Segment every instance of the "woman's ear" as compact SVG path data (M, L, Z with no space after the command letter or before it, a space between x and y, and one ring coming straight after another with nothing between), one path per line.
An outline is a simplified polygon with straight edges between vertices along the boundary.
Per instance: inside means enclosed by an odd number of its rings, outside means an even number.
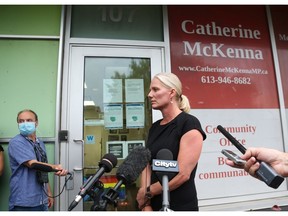
M172 97L174 97L176 94L176 90L174 89L172 89L171 92Z

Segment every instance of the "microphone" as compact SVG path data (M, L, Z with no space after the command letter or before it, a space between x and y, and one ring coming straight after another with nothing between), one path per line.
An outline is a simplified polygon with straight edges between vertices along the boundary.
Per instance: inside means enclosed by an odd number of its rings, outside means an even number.
M84 185L79 189L81 189L80 191L73 202L70 205L68 209L68 211L70 211L74 208L76 207L76 206L82 199L91 189L94 185L100 178L105 172L110 172L117 164L117 160L116 156L111 153L107 153L109 154L105 154L99 164L100 169L98 170L94 176L90 176Z
M56 169L55 169L48 165L44 164L36 163L32 163L30 168L38 171L47 172L56 172L61 171Z
M151 154L149 150L149 149L140 146L135 148L134 148L125 159L121 165L119 167L116 173L116 176L118 180L124 184L131 184L135 181L136 181L138 177L147 165L151 159Z
M151 159L151 155L150 150L144 147L140 146L135 148L134 148L124 160L117 170L116 175L118 181L114 187L109 189L105 195L104 194L103 199L104 200L100 201L100 205L93 207L94 210L98 210L101 211L106 210L106 207L108 203L113 204L119 195L120 194L116 191L121 187L122 184L129 185L136 181L138 177L147 165Z
M32 163L30 168L38 171L45 172L57 172L62 170L60 170L54 169L54 168L48 165L44 164L36 163ZM67 175L70 175L69 180L72 176L72 173L68 172Z
M168 149L162 149L157 153L156 158L158 159L153 159L152 170L153 172L154 170L160 182L162 179L163 175L167 175L170 181L179 171L178 163L177 161L173 161L173 156L172 152Z
M261 180L265 182L268 186L273 188L276 189L279 187L284 180L284 178L275 171L271 166L266 163L262 161L257 160L260 164L260 166L256 173ZM218 125L217 128L239 151L244 154L245 154L246 150L246 148L240 143L227 131L220 125Z
M169 177L172 178L179 172L178 162L177 161L173 161L173 155L171 151L167 149L162 149L157 153L156 158L158 159L153 159L153 164L152 169L156 174L159 180L161 176L162 182L162 196L163 198L162 203L162 207L159 211L171 211L173 210L169 209L170 205L169 202L170 198L169 185L168 186L169 181Z

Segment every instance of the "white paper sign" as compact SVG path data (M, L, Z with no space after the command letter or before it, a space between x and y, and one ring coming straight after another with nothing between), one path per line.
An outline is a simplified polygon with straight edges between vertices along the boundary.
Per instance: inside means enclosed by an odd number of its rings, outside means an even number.
M126 127L129 128L143 128L144 126L144 104L126 104Z
M123 102L122 93L122 79L104 79L103 82L103 99L104 103L121 103Z
M125 82L125 95L126 101L127 103L134 102L144 102L144 83L143 79L126 79Z

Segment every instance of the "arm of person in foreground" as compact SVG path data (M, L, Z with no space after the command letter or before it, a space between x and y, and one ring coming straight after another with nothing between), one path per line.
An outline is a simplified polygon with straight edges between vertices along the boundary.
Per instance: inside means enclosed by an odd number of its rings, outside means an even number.
M260 168L260 164L257 160L265 162L275 169L276 172L281 175L287 178L288 174L288 153L273 149L260 147L259 148L255 148L251 147L246 150L245 154L240 157L245 160L246 160L246 164L244 166L240 166L233 163L234 162L226 158L226 164L232 167L238 168L242 168L252 176L257 178L257 176L256 171Z
M55 172L55 175L62 176L66 176L68 172L68 170L64 169L63 169L61 164L56 164L58 165L46 163L40 162L36 160L30 160L26 162L25 161L25 165L30 168L33 166L31 165L35 163L42 164L48 166L50 166L52 169L59 170L58 172Z

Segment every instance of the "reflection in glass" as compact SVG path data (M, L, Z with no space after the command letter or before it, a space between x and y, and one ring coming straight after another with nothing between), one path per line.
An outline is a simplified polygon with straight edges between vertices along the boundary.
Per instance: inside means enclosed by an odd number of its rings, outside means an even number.
M98 163L105 154L109 152L120 152L117 165L118 167L131 149L131 143L139 143L145 145L148 130L152 122L152 112L147 99L151 77L150 59L146 58L119 58L97 57L85 57L85 64L84 95L84 138L85 142L84 149L84 181L94 174L98 169ZM137 210L137 205L135 200L138 189L139 180L133 184L128 186L122 186L119 192L117 210L122 211ZM115 174L117 168L114 168L110 173L106 173L101 180L104 186L103 190L95 187L94 196L86 196L84 199L84 210L89 211L101 200L101 196L109 187L113 187L117 180ZM113 211L117 209L113 206L109 205L106 209ZM126 117L133 119L128 124L128 128L126 122ZM114 108L123 107L116 112Z

